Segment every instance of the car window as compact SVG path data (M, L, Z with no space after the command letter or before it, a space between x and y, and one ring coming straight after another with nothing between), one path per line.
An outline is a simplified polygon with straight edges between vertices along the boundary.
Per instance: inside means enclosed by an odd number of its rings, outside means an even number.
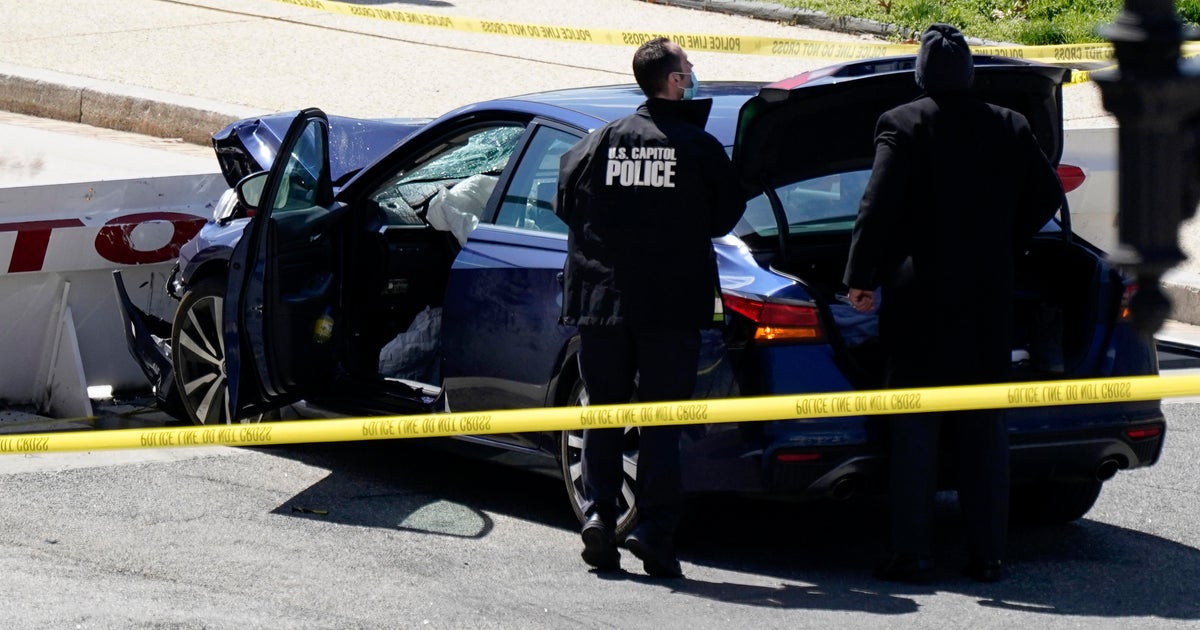
M525 229L563 234L567 233L567 226L555 213L553 204L556 196L560 155L580 140L579 136L552 127L539 127L514 174L511 184L505 194L495 224Z
M852 230L861 198L870 175L870 169L833 174L786 184L775 189L784 211L790 234L848 232ZM742 237L752 235L771 237L778 235L778 225L767 194L760 194L748 202L746 211L734 230L734 234Z
M310 120L298 140L283 169L278 189L270 207L276 216L293 211L312 209L317 203L322 177L328 175L323 171L326 160L325 147L326 123L322 120Z
M405 165L397 174L387 180L369 197L386 213L388 223L419 225L424 223L420 215L436 200L439 212L452 218L479 218L493 189L526 128L518 123L471 127L444 138L427 149L413 162Z

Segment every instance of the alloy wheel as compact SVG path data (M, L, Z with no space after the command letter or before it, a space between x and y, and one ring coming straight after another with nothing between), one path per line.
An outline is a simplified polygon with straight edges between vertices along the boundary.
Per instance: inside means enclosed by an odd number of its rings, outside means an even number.
M177 382L187 413L195 424L231 424L227 401L227 383L224 363L225 351L222 327L223 291L214 290L210 284L202 284L184 296L176 316L172 346Z
M625 427L622 449L622 479L621 490L618 497L619 511L618 521L615 529L619 539L631 530L636 521L635 494L639 447L639 430L635 427ZM562 433L560 455L563 476L574 512L582 524L586 516L583 509L586 493L582 477L583 430L570 430ZM574 406L586 406L588 402L587 390L578 382L571 390L570 404Z

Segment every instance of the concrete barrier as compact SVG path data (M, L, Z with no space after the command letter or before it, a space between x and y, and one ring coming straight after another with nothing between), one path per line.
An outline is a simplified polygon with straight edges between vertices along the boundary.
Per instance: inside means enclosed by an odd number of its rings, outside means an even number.
M75 183L0 189L0 376L0 399L10 404L31 404L56 417L92 415L86 387L106 384L116 389L145 387L145 376L129 355L112 285L112 269L122 269L133 301L146 312L170 320L176 305L162 290L179 250L211 216L213 205L227 186L221 174L209 174Z

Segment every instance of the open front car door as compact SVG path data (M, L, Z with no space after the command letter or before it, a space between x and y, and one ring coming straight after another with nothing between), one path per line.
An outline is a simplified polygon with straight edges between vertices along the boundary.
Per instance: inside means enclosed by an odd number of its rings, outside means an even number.
M252 174L237 184L242 203L257 210L254 219L232 252L224 311L228 402L232 418L242 418L275 408L311 394L317 384L330 382L337 362L339 303L341 280L341 213L334 205L328 153L329 124L326 114L314 108L296 114L269 173Z

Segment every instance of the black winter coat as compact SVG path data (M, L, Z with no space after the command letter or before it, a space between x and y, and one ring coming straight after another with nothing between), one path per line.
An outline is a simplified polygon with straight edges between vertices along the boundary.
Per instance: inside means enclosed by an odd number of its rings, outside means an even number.
M711 326L718 283L711 239L729 233L744 211L745 202L730 161L720 143L704 130L712 100L680 101L649 99L632 115L616 120L589 135L561 157L556 211L568 225L568 255L564 270L563 323L574 325L650 324L689 328Z
M957 93L923 97L884 113L877 122L875 159L872 174L860 205L844 280L849 287L868 290L881 286L880 337L889 359L888 384L894 387L997 381L1007 377L1011 364L1015 258L1035 232L1051 218L1064 199L1060 182L1022 114Z

